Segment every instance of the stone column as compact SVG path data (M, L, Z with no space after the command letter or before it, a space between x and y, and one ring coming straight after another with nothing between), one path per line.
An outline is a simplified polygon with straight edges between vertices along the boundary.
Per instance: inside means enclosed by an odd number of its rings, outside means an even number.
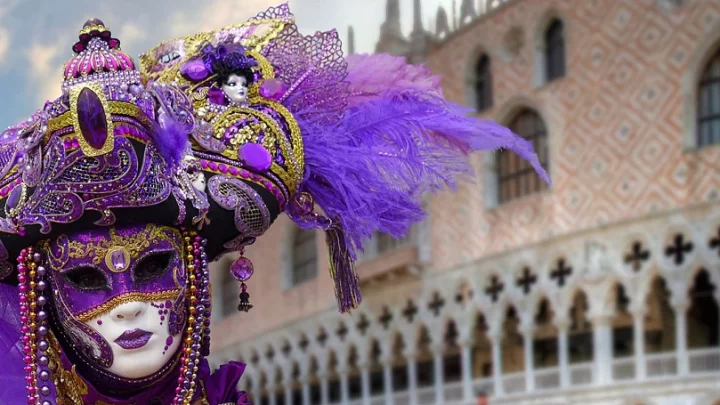
M269 384L267 389L268 389L269 394L268 399L269 397L269 405L277 405L277 400L276 387L273 383Z
M284 383L285 393L284 391L285 399L285 405L295 405L297 404L293 404L293 400L292 381L287 379Z
M474 342L472 339L465 339L459 342L461 349L462 370L463 392L463 398L464 402L469 404L473 402L475 397L473 390L473 381L472 354Z
M358 365L361 371L361 383L362 401L363 405L370 405L371 401L370 373L370 364L366 362L362 362Z
M673 300L672 305L675 313L676 325L676 343L677 365L677 370L679 375L687 375L689 372L689 361L687 343L687 313L690 304L686 296L677 300Z
M533 348L535 327L530 325L522 327L521 332L523 336L524 348L525 379L526 387L526 392L533 392L535 389L534 346Z
M444 360L445 344L437 344L432 347L434 370L434 385L436 405L444 405Z
M558 332L558 356L560 384L561 388L568 388L571 384L571 380L569 364L569 338L568 334L569 328L569 320L566 318L559 318L554 321Z
M405 351L405 357L407 360L408 387L409 401L409 405L418 405L417 374L417 353L413 351Z
M303 405L311 405L311 396L309 378L305 376L302 380L302 401Z
M329 403L329 388L328 375L326 371L325 371L320 374L321 384L321 405L328 405Z
M641 381L646 379L647 370L646 372L645 345L645 333L644 324L646 313L646 308L636 308L632 310L633 322L634 355L635 379Z
M386 357L383 361L384 385L385 405L394 405L394 398L392 372L392 359Z
M499 397L504 396L503 373L503 365L502 363L503 359L502 354L502 333L498 331L494 333L488 333L488 338L492 345L492 362L493 374L494 396Z
M347 369L341 369L339 373L341 388L341 405L349 405L349 373Z
M613 352L613 341L611 321L613 316L606 314L600 314L592 317L591 321L593 325L593 339L595 371L594 379L596 385L605 385L610 383L612 379L611 377Z

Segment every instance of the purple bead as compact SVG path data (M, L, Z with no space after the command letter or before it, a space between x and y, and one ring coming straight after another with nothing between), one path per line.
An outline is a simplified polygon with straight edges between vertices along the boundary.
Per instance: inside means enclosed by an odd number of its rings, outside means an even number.
M249 279L253 275L254 271L254 267L251 261L244 257L240 257L233 262L231 266L231 273L236 280L241 281L245 281Z
M40 253L34 253L33 256L33 261L36 263L40 263L40 262L42 259L42 257Z
M50 377L49 373L48 372L43 370L39 374L39 378L43 381L48 381Z
M48 312L40 310L37 315L39 320L44 321L46 318L47 320L47 313Z
M49 387L45 386L43 386L42 388L41 386L40 392L42 396L48 396L50 395L50 391Z
M38 335L41 336L41 337L46 335L48 331L47 327L43 325L43 326L38 327Z
M238 153L238 156L245 166L253 170L263 172L269 169L272 163L272 158L269 152L261 145L253 143L248 143L241 146Z
M38 306L39 304L42 308L42 306L46 305L47 301L47 298L44 296L38 296L37 299Z
M37 290L42 291L44 291L47 287L47 285L45 281L39 281L36 286Z
M40 276L45 276L47 273L47 269L43 266L38 266L37 270L37 274Z
M287 85L283 82L275 78L271 78L264 81L263 82L260 87L260 95L268 99L275 100L279 100L284 95L287 90Z
M84 88L78 96L77 107L77 112L81 133L86 142L94 149L101 149L104 145L107 139L108 125L104 109L100 99L97 94L88 88Z
M38 343L38 348L41 350L39 351L45 352L48 348L48 342L44 340L43 340Z
M38 363L43 366L47 366L49 362L49 360L47 356L42 356L38 359Z

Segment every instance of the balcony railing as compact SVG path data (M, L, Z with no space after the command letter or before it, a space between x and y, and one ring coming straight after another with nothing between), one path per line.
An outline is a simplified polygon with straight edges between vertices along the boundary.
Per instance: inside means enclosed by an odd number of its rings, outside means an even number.
M689 371L690 375L706 375L712 373L720 373L720 347L688 351ZM646 354L645 361L648 380L661 379L677 375L677 352ZM558 367L535 369L535 392L550 394L555 392L562 393L560 371ZM632 382L637 380L635 357L614 358L611 366L613 382ZM593 376L594 362L588 362L568 365L570 387L590 386L594 384ZM515 372L502 376L504 395L515 397L532 394L527 392L525 372ZM462 381L445 383L442 388L444 403L455 405L464 404L464 387ZM417 389L416 393L417 405L431 405L436 403L436 389L433 385ZM480 378L472 381L471 391L473 395L481 391L492 397L495 390L492 378ZM405 390L393 393L393 405L411 405L411 393ZM386 405L386 400L383 394L370 397L369 405ZM364 399L354 399L347 405L365 405Z

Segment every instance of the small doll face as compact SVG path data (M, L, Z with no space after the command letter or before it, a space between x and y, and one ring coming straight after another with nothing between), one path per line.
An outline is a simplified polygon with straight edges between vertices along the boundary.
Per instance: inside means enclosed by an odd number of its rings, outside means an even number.
M240 105L247 103L248 91L248 84L246 79L244 76L235 74L230 74L222 86L222 90L227 97L233 104Z
M176 229L151 225L139 225L120 228L103 228L60 237L49 244L47 254L59 320L66 335L79 350L79 355L110 373L128 379L136 379L149 376L157 372L173 358L181 342L185 321L185 309L186 271L182 253L183 237Z

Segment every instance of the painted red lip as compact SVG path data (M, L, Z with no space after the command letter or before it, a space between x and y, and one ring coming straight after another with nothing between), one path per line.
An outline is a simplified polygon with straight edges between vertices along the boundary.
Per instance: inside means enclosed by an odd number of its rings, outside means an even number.
M151 337L153 333L145 331L141 329L136 329L132 330L129 330L125 332L114 341L119 346L127 350L137 349L145 346Z

